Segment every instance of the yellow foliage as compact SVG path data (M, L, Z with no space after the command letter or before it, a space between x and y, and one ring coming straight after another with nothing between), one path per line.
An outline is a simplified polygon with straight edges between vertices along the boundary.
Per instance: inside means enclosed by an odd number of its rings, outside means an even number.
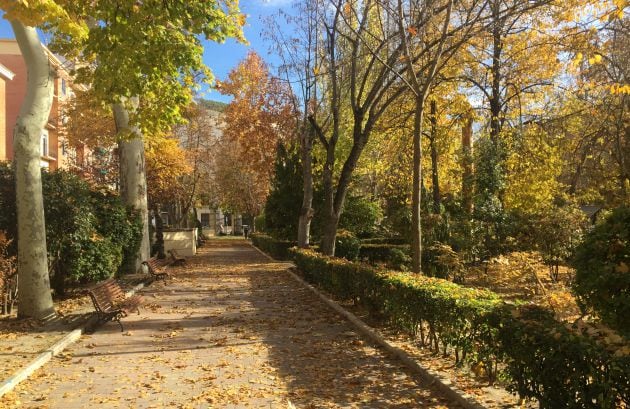
M186 154L179 145L176 139L169 137L153 137L147 142L145 152L148 193L151 198L158 201L171 199L177 196L180 191L185 188L181 178L191 172L192 168L187 160Z
M72 15L68 10L68 5L72 5L72 0L0 0L0 9L4 10L4 18L10 21L14 20L19 21L25 25L35 27L40 27L45 29L56 30L75 38L86 38L88 31L88 27L84 20Z
M551 145L546 134L535 126L533 126L514 139L518 138L518 143L514 143L506 163L508 184L505 194L505 204L507 208L529 213L548 206L561 189L561 185L558 180L563 164L561 157L561 153L557 147Z

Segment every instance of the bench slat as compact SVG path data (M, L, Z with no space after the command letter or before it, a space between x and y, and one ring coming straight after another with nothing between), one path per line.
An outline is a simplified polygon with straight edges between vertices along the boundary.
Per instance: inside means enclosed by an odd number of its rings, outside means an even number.
M151 276L152 276L156 279L166 279L170 275L164 271L164 267L168 264L168 260L164 259L165 260L160 260L155 257L151 258L142 262L142 264L146 265L149 272Z
M123 332L123 326L119 319L125 316L130 312L135 311L139 312L139 308L143 300L141 296L137 295L125 299L125 294L120 286L115 280L110 278L98 284L89 290L88 292L100 321L104 322L112 320L117 320Z
M169 252L171 256L173 261L172 262L173 264L182 265L186 263L186 259L178 254L177 250L173 249L172 248Z

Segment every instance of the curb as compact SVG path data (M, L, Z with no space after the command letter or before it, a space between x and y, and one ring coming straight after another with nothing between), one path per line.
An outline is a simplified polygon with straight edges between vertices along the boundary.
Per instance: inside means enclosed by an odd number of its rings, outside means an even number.
M76 342L85 333L92 329L96 325L92 316L83 326L75 329L66 334L64 337L42 352L35 358L27 364L15 372L7 379L0 383L0 397L11 391L21 382L27 378L70 345ZM145 283L140 283L124 294L128 297L144 287Z
M366 324L353 314L342 307L337 303L326 296L313 286L305 281L288 268L287 271L292 278L315 294L330 307L349 321L362 333L389 353L397 358L410 369L421 377L425 381L434 386L448 398L454 402L460 405L465 409L486 409L486 407L478 403L471 395L466 393L460 389L450 380L429 369L423 367L411 356L405 351L397 347L392 345L372 328ZM272 261L279 262L255 246L249 244L260 253Z

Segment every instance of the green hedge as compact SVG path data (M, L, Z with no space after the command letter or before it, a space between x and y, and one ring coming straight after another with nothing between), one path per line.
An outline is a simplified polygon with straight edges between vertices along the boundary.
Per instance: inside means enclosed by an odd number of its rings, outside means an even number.
M297 244L295 241L279 240L267 235L259 233L253 233L251 237L253 245L276 259L283 260L289 260L289 249Z
M574 291L577 295L578 302L584 313L594 313L604 322L630 338L630 207L623 207L614 210L605 220L588 233L584 241L577 247L573 262L576 272L573 285Z
M124 259L135 259L135 254L140 245L142 234L142 222L137 213L123 203L118 195L105 188L100 188L67 171L42 172L42 187L44 202L46 237L51 284L57 295L62 295L68 286L100 280L110 277L122 268ZM15 190L14 172L9 163L0 163L0 230L6 230L9 237L14 238L17 234Z
M359 259L366 261L371 264L385 263L388 267L400 270L404 270L411 262L410 253L411 253L409 245L376 244L375 244L362 244L359 253Z
M362 245L382 244L382 245L386 244L391 245L409 245L408 241L404 238L400 237L378 237L374 238L370 238L361 240Z
M421 342L440 352L453 352L457 361L481 362L492 380L498 375L504 377L508 388L522 397L537 400L542 408L613 408L630 402L630 351L625 343L609 350L599 342L554 319L550 312L535 306L517 306L505 304L498 295L490 291L463 287L445 280L399 272L383 272L366 265L323 256L311 250L290 249L296 264L309 282L316 283L343 300L352 300L365 306L373 313L388 319L410 333L419 337Z
M337 257L341 257L351 261L357 261L359 256L360 248L361 244L359 239L351 232L347 230L338 230L335 241L335 254Z

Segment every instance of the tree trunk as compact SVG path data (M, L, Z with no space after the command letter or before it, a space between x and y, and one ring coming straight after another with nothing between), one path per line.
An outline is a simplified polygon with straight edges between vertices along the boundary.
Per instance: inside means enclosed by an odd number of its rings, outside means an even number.
M333 173L335 157L334 147L328 146L327 151L327 156L322 175L324 195L324 202L323 207L324 215L322 229L322 236L320 246L320 250L324 255L333 256L335 249L336 227L334 211L334 192Z
M325 217L323 222L322 233L322 238L320 251L324 254L330 256L334 256L335 252L336 237L339 220L340 216L334 213L327 213Z
M413 143L413 177L412 182L413 186L412 191L412 246L411 250L412 256L412 271L417 274L421 273L421 255L422 251L421 230L421 205L422 155L421 142L424 108L424 99L416 96L414 116Z
M148 224L148 213L144 147L143 139L140 130L136 127L131 127L129 123L129 113L121 102L113 106L114 115L119 139L120 192L123 202L139 211L143 226L141 244L136 257L134 265L129 265L125 270L129 272L137 272L141 270L141 263L149 258L150 250L150 244Z
M496 0L492 6L493 20L494 27L492 32L493 40L492 63L490 71L491 79L491 92L489 104L491 113L490 126L490 137L494 150L495 160L499 170L499 179L492 183L493 186L503 185L497 182L506 176L505 161L505 157L500 139L504 120L503 116L503 98L501 86L503 80L502 73L502 63L503 31L505 22L501 16L500 6L501 2ZM503 208L504 206L505 187L500 187L491 193L497 197Z
M441 208L441 198L439 185L438 162L438 156L436 143L437 131L437 119L436 104L435 100L431 100L431 135L430 139L431 159L432 167L433 203L434 213L439 215Z
M463 153L462 164L462 206L465 212L471 217L473 210L473 187L474 183L473 166L473 144L472 140L473 122L473 118L467 118L462 129L462 149Z
M493 5L493 17L494 21L493 34L493 47L491 73L491 97L489 102L491 114L490 131L490 137L495 149L495 152L499 152L499 138L501 130L501 114L502 110L501 79L502 33L502 21L500 20L499 1Z
M301 156L303 179L303 199L298 222L298 248L309 248L310 232L310 227L314 212L312 207L313 195L312 151L314 132L311 125L305 125L308 129L303 133L301 143Z
M334 145L328 145L327 161L324 170L324 190L325 201L324 206L325 216L322 236L321 249L322 253L329 256L334 256L336 232L352 176L369 135L368 127L362 131L359 125L363 122L363 118L359 115L355 115L353 137L354 142L346 160L343 166L335 190L333 182L334 156Z
M156 204L154 209L155 217L155 243L157 251L157 258L162 259L166 258L164 247L164 227L161 210L161 206L158 204Z
M28 71L26 95L14 131L14 161L16 184L16 196L17 218L19 292L18 317L23 318L42 318L55 313L51 294L48 267L40 159L41 153L41 137L44 127L48 121L53 100L55 74L35 28L25 26L18 22L10 21Z

